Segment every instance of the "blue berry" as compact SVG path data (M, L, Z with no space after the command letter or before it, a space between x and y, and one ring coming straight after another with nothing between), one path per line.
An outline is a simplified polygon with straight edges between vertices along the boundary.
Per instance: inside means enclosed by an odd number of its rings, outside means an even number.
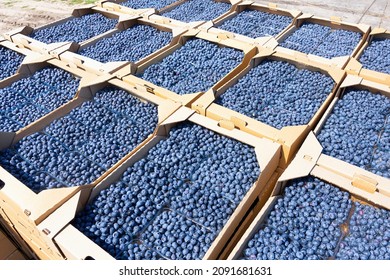
M197 224L183 216L172 211L163 211L141 236L145 243L160 253L165 257L173 260L184 259L188 260L195 259L202 259L209 248L216 235L205 228Z
M283 196L278 199L267 219L264 226L251 238L243 252L242 259L327 259L333 256L339 240L341 236L340 226L347 218L352 205L347 192L341 191L337 188L313 177L305 177L307 178L298 179L291 181L285 189Z
M177 190L176 194L172 199L170 207L176 211L182 214L196 222L213 231L218 232L221 230L237 206L226 198L220 193L214 192L205 186L200 185L197 181L188 185L186 184Z
M158 10L159 10L163 8L176 2L178 1L176 0L128 0L121 3L120 4L120 5L136 9L154 8Z
M269 13L264 12L256 10L245 10L236 16L231 19L224 22L218 28L231 32L237 33L243 35L253 38L261 37L266 36L276 36L289 26L292 21L291 17Z
M20 129L35 121L69 101L74 97L77 91L79 81L70 74L61 69L51 68L45 68L36 72L33 76L19 80L7 87L0 90L0 117L2 121L0 124L0 131L5 131L12 132Z
M36 173L46 174L55 181L50 183L50 187L73 186L92 183L108 169L142 142L148 135L152 133L157 124L157 108L153 105L144 103L124 91L113 88L105 88L97 93L93 101L87 101L64 117L55 121L41 132L34 134L23 139L13 147L0 152L0 164L15 176L37 192L48 187L40 181L40 177L34 178L32 185L28 179ZM117 98L125 103L121 107L123 113L116 113L111 110L116 109L115 105L117 101L111 101Z
M307 125L330 93L334 83L330 77L318 72L314 72L304 69L299 69L293 65L286 62L279 61L265 60L258 66L252 69L234 85L216 99L216 103L258 120L279 129L286 126L299 125Z
M190 39L186 44L172 54L163 59L160 63L154 64L147 68L143 73L138 76L157 85L168 89L181 95L191 93L202 91L206 91L214 85L217 81L221 79L238 65L243 60L243 52L226 47L220 47L217 45L201 39Z
M80 43L95 36L99 35L108 31L115 28L117 20L106 17L98 13L88 14L81 17L76 17L69 20L63 23L53 26L37 30L32 33L31 36L33 38L44 43L66 42L67 41Z
M194 124L185 123L172 128L166 140L162 140L143 158L135 163L125 171L121 179L99 194L96 198L78 217L74 222L75 226L113 255L125 258L137 258L131 250L125 250L132 240L139 240L153 251L168 259L201 259L249 189L256 181L260 172L254 149L232 139L227 138ZM129 240L119 251L113 239L119 239L124 236ZM164 211L169 207L170 211ZM192 240L195 236L198 240ZM172 249L168 248L172 244Z
M329 27L311 23L305 23L281 43L281 46L306 53L321 56L329 59L334 57L343 56L350 56L363 36L359 33L340 29L332 29Z
M170 11L161 14L166 17L181 21L189 22L196 21L209 21L215 19L225 13L228 12L231 7L231 5L227 3L219 2L212 0L189 0Z
M386 73L390 75L390 39L380 38L374 38L368 47L364 50L363 54L359 60L362 63L363 67L368 69Z
M124 31L119 32L110 37L99 40L96 44L81 50L79 54L86 56L104 63L111 61L127 61L136 62L156 51L169 43L172 37L171 33L160 31L153 27L145 25L137 25Z
M15 74L16 74L17 71L24 58L24 56L16 52L6 48L2 46L0 46L0 81Z
M118 256L117 259L134 260L167 260L157 252L153 250L141 243L140 244L136 242L136 241L128 245L127 251L124 252L123 255Z
M390 211L373 207L368 205L364 205L358 202L354 202L356 208L349 224L349 233L343 241L341 242L339 251L337 253L336 258L348 260L354 259L375 260L390 260Z
M337 103L318 136L318 138L324 149L324 153L360 167L384 177L390 178L389 169L390 157L388 152L390 148L388 123L390 110L390 98L380 94L374 94L366 90L357 90L352 88L347 90L341 99Z

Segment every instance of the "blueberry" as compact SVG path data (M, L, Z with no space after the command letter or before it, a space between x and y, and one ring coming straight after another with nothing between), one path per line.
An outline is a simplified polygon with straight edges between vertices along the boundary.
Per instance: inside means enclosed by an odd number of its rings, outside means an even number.
M128 0L121 3L120 4L120 5L136 9L154 8L158 10L159 10L176 2L178 0L132 0Z
M235 84L224 93L217 98L216 103L231 109L279 129L287 126L308 124L332 90L334 82L330 77L318 72L314 72L304 69L299 69L293 65L286 62L269 60L265 60L259 65L252 69Z
M351 88L346 91L341 99L337 103L329 117L318 135L318 139L324 148L323 152L328 155L332 156L370 171L384 177L390 178L389 169L390 160L389 155L389 140L388 117L390 110L390 98L380 94L376 94L372 93L367 90L358 90Z
M172 10L163 13L162 15L166 17L181 21L189 22L196 21L207 21L215 19L225 13L228 12L231 7L231 5L227 3L219 2L212 0L188 0L183 3Z
M145 25L137 25L124 31L119 32L110 37L101 39L95 44L81 50L79 54L86 56L104 63L112 61L127 61L136 62L156 51L169 43L172 37L171 33L160 31L153 27Z
M356 207L351 219L349 229L349 233L343 241L342 245L337 253L336 257L339 259L359 259L390 260L390 212L387 210L381 209L355 202L355 207Z
M341 236L341 232L339 227L347 218L352 205L348 193L339 190L339 189L312 177L308 177L300 179L296 179L290 182L285 188L284 195L277 200L264 225L250 240L243 252L242 259L327 259L333 256L337 243ZM336 227L330 228L333 223Z
M23 139L13 147L0 152L0 159L1 165L36 192L47 188L82 185L92 183L108 169L143 141L148 135L152 133L157 124L157 108L153 105L144 103L124 91L110 87L97 92L93 101L87 101L64 117L56 120L42 131L34 134ZM39 113L31 103L27 103L13 111L22 112L13 119L23 124L28 118L18 117L26 112L37 114ZM69 81L65 79L56 84L55 93L61 93L62 84ZM30 99L34 99L34 92L22 92ZM47 177L35 176L35 174L47 174ZM119 103L124 102L121 106L115 106ZM117 239L109 241L115 243ZM39 79L35 77L35 81ZM49 78L45 81L49 82Z
M331 58L341 56L350 56L362 38L362 33L339 29L332 29L327 26L306 22L282 42L280 46L309 54L313 54L327 58Z
M22 55L12 50L6 48L2 46L0 46L0 81L15 74L16 74L17 71L24 58L24 55Z
M180 48L170 55L166 57L159 63L149 66L143 73L139 74L140 77L157 85L168 89L181 95L191 93L202 91L206 91L210 88L238 65L243 58L243 52L227 47L220 47L217 45L201 39L190 39Z
M31 35L31 37L37 40L47 44L51 43L68 41L73 42L78 42L80 43L95 36L99 35L108 31L115 28L117 20L106 17L98 13L88 14L81 17L75 17L70 19L63 23L49 27L36 30Z
M390 74L390 39L382 38L374 38L365 50L359 60L362 64L364 68L386 73L386 74Z
M240 13L236 16L224 22L218 28L231 32L241 34L253 38L261 37L266 36L276 36L289 26L292 21L291 17L269 13L256 10L251 10L247 9Z
M26 126L35 121L69 101L74 97L77 91L79 81L70 74L61 69L51 68L45 68L38 71L30 77L18 80L7 87L0 90L0 118L6 118L0 125L0 131L16 131Z
M171 129L168 138L157 143L144 158L136 162L125 171L121 179L99 194L93 202L74 220L74 225L82 231L91 235L94 241L110 239L101 244L107 251L114 250L118 253L116 246L111 240L115 237L120 239L122 235L129 236L129 241L138 239L153 251L168 259L201 259L214 241L216 235L224 226L248 190L256 181L260 172L254 149L236 141L220 135L194 124L184 123ZM124 108L113 106L117 111L124 112ZM113 226L103 223L108 217ZM106 101L107 96L103 94L98 96ZM219 164L224 159L227 166ZM135 252L129 253L133 259ZM96 231L99 224L102 228ZM104 102L108 107L110 102ZM111 233L107 228L113 228ZM122 229L119 234L114 233Z

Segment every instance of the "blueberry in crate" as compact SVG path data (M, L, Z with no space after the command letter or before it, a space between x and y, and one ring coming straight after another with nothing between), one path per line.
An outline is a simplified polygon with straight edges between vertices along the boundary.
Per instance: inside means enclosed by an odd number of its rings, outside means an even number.
M278 198L261 229L250 239L240 258L250 260L261 259L327 259L333 256L335 250L342 233L339 226L344 223L348 216L352 203L347 192L342 191L337 188L318 179L313 177L305 177L307 178L296 179L290 182L285 188L283 196Z
M148 154L127 169L120 180L101 192L87 208L79 214L73 224L113 256L120 258L134 258L135 252L129 251L131 241L137 239L165 258L172 259L200 259L211 245L215 236L223 227L245 194L258 178L260 172L254 149L227 137L221 136L211 131L194 124L184 123L171 129L168 138L162 140L149 150ZM171 229L185 227L199 231L193 235L200 236L199 240L191 241L192 237L183 237L186 243L190 243L186 248L176 247L172 252L156 238L154 228L158 227L166 213L173 213L180 220L181 226L172 224L167 230L166 235L169 240L173 238ZM153 237L150 237L149 231L153 231ZM168 212L167 207L173 208ZM227 172L226 168L232 171Z
M120 180L99 193L92 203L87 205L84 211L77 216L73 223L76 227L113 256L121 258L132 258L136 251L132 252L131 245L133 240L151 223L158 213L167 202L167 196L170 190L176 189L180 183L179 181L171 178L166 178L154 179L149 176L145 176L141 177L142 173L138 166L137 162L134 167L130 167L124 174Z
M182 4L173 9L173 10L162 13L163 16L177 20L186 22L199 21L209 21L217 18L230 10L231 4L226 3L212 0L188 0Z
M101 39L95 44L86 48L81 50L80 54L104 63L112 61L127 61L136 62L158 50L168 44L172 38L172 33L161 31L151 26L145 25L137 25L130 28L116 33L110 37Z
M149 66L143 73L139 74L140 77L157 85L168 89L180 95L202 91L206 91L236 67L243 60L243 52L227 47L221 47L213 43L200 39L190 39L181 47L172 54L166 57L160 62Z
M23 125L14 120L7 117L6 114L7 113L1 113L0 111L0 131L6 132L17 131L20 127L24 126Z
M362 63L363 67L372 70L385 73L390 75L390 38L374 38L365 50L359 60Z
M22 55L12 50L5 48L7 47L0 46L0 81L15 74L17 74L16 73L24 58L24 55Z
M62 143L67 144L70 150L79 152L103 168L107 169L114 164L131 151L151 134L157 125L158 117L156 106L149 103L144 103L122 90L117 89L113 87L107 87L96 93L95 99L84 103L79 107L71 111L68 115L61 119L55 121L44 131L54 137ZM123 104L121 108L126 115L111 110L113 104L117 104L117 96L129 102ZM147 121L142 122L146 117Z
M299 69L293 65L283 61L265 60L259 65L252 69L235 84L224 93L217 98L216 103L267 124L278 129L288 126L297 125L304 125L308 124L322 104L331 92L334 84L334 80L326 75L319 72L314 72L304 69Z
M372 206L363 204L359 202L354 202L355 208L349 224L349 234L344 238L340 244L340 248L337 253L336 258L338 259L351 260L390 260L390 213L388 210L376 208Z
M185 184L178 189L172 199L170 206L170 208L203 226L215 232L219 232L223 227L234 211L237 205L234 204L220 193L214 192L206 187L204 187L197 182L190 184Z
M124 253L120 255L116 256L116 259L131 260L167 260L157 252L144 245L142 242L138 241L134 241L128 245L127 250L125 249Z
M77 78L63 70L49 67L38 71L30 77L21 79L13 83L9 86L0 90L0 112L10 120L6 122L11 126L7 126L4 122L2 125L2 131L14 132L30 124L69 101L76 95L79 82Z
M350 56L362 38L362 34L353 31L338 29L333 29L327 26L306 22L289 36L281 43L281 46L305 53L321 56L329 59L334 57L343 56Z
M374 94L367 90L362 90L351 88L346 90L341 99L339 99L329 117L320 131L318 139L323 147L323 153L332 156L349 163L365 169L381 176L389 177L389 173L388 168L384 168L377 165L377 163L383 162L388 165L390 155L388 154L390 142L384 139L388 139L385 128L388 118L390 110L390 98L378 93ZM380 135L383 134L384 141L380 143Z
M117 23L117 19L112 19L98 13L94 13L92 14L88 14L81 17L75 17L57 25L39 29L33 32L30 36L35 39L42 42L47 44L59 42L75 42L80 43L98 35L102 34L110 30L115 28Z
M120 4L120 5L128 7L135 9L139 9L154 8L157 10L159 10L174 3L178 1L179 0L151 0L153 1L147 0L129 0L121 3Z
M202 259L205 254L211 245L212 242L215 238L216 234L190 220L182 215L172 211L163 211L146 230L142 235L141 238L144 242L146 244L168 259L175 260L185 260Z
M220 29L254 38L266 36L276 36L289 26L292 21L291 17L269 13L256 10L251 10L247 9L237 15L231 19L228 20L218 27Z
M31 165L33 172L45 172L58 181L57 187L82 185L92 183L108 169L143 141L148 135L152 133L157 124L157 108L151 104L145 104L124 91L109 87L102 90L106 100L115 99L118 95L130 101L125 112L132 116L133 120L118 113L111 112L109 108L105 107L103 100L99 104L99 99L86 102L71 111L68 115L53 122L40 133L36 133L23 139L13 147L0 152L0 157L8 170L20 179L24 176L25 171L19 169L20 164L7 156L11 150L15 157L19 158ZM141 123L136 121L138 117L143 118L147 117L149 121ZM107 102L108 106L116 102ZM33 189L37 192L43 189ZM23 181L30 187L29 182ZM100 91L95 95L100 96ZM130 97L125 97L126 93Z
M92 183L94 179L101 175L104 171L100 167L76 153L69 151L59 142L47 135L40 133L36 133L23 139L13 147L0 152L0 161L2 166L14 176L31 189L37 193L45 189L59 187L74 186ZM52 180L49 185L45 183L47 179L43 177L44 181L38 181L43 178L35 174L46 173Z
M381 134L378 142L374 151L371 164L371 170L375 170L376 173L381 176L388 178L390 178L390 159L388 155L390 139L390 127L386 127L385 128ZM387 117L387 126L389 125L389 117Z

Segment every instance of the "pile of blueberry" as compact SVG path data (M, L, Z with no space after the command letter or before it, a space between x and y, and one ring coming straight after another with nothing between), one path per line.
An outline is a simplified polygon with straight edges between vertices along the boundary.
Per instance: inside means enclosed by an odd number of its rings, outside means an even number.
M213 43L200 39L190 39L180 48L170 55L166 57L159 63L154 64L147 68L140 76L140 77L153 83L158 86L166 88L181 95L202 91L206 91L210 88L238 65L242 60L244 55L242 51L226 47L221 47Z
M370 171L384 177L390 178L390 156L389 152L390 148L389 134L390 130L389 118L390 112L390 98L378 93L372 93L367 90L358 90L354 88L350 88L345 92L343 96L337 103L318 136L318 139L324 148L323 152L328 155L332 156Z
M75 77L61 69L53 68L45 68L38 71L33 75L15 82L9 86L0 90L0 131L15 132L40 118L64 104L73 98L76 94L79 82Z
M340 248L336 254L337 259L352 260L360 259L367 260L390 260L390 211L381 209L355 202L355 210L352 216L349 226L349 233L346 237L340 244Z
M136 9L154 8L157 10L159 10L174 3L178 1L179 0L127 0L127 1L120 3L120 5Z
M230 10L231 6L230 4L222 2L218 2L213 0L188 0L174 9L170 11L166 12L162 14L163 16L177 20L186 22L201 21L209 21L215 19Z
M348 217L352 204L348 193L340 190L314 177L307 177L302 179L298 179L291 181L285 189L283 196L277 200L265 223L262 227L252 238L248 243L241 258L249 260L258 259L328 259L333 257L339 241L342 236L340 227Z
M299 125L307 125L332 90L334 82L330 77L318 72L314 72L304 69L299 69L293 65L282 61L265 60L259 65L251 70L217 99L217 103L223 106L265 123L279 129L286 126Z
M328 58L351 55L354 50L363 36L360 33L341 29L331 29L330 27L311 23L304 23L301 27L294 32L281 43L281 46L302 52L316 55Z
M168 32L164 32L147 25L137 25L124 31L119 32L110 37L101 39L95 44L86 48L81 50L79 54L86 56L104 63L112 61L127 61L136 62L168 44L172 38L172 34Z
M152 148L146 156L127 169L120 180L101 192L74 221L74 225L113 256L120 259L153 259L161 257L167 259L201 259L251 186L257 179L260 173L254 149L235 140L225 137L194 124L184 122L171 130L167 139L162 140Z
M285 189L284 195L277 200L265 223L261 228L251 239L243 251L241 259L251 260L256 259L354 259L390 260L390 211L363 204L359 202L353 202L348 193L313 177L292 180Z
M17 71L24 58L24 55L22 55L16 52L1 46L0 47L0 81L13 75L16 74Z
M37 30L32 33L31 36L33 38L44 43L66 42L67 41L72 42L76 42L80 43L95 36L99 35L108 31L115 28L117 20L106 17L98 13L88 14L81 17L76 17L66 21L66 22L53 26Z
M23 139L13 147L0 152L0 165L36 192L49 188L82 185L91 183L102 175L104 171L117 162L145 139L148 135L152 133L157 124L157 108L153 105L144 103L124 91L109 87L104 89L97 93L95 99L84 103L70 112L67 116L57 120L40 132L34 134ZM120 102L120 107L116 106Z
M218 28L231 32L243 35L254 38L265 36L276 36L289 26L292 21L291 17L269 13L256 10L251 10L247 9L240 13L236 16L231 19L226 21L221 25Z
M373 39L370 45L364 50L363 54L360 59L361 64L362 62L363 67L368 69L386 73L390 75L390 39L379 38L377 39Z

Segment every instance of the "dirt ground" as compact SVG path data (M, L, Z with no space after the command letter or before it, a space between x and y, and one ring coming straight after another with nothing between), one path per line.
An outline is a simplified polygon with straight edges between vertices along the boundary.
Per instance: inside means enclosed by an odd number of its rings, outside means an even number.
M75 7L84 5L91 1L65 0L0 0L0 34L22 26L26 26L37 27L51 22L69 16Z

